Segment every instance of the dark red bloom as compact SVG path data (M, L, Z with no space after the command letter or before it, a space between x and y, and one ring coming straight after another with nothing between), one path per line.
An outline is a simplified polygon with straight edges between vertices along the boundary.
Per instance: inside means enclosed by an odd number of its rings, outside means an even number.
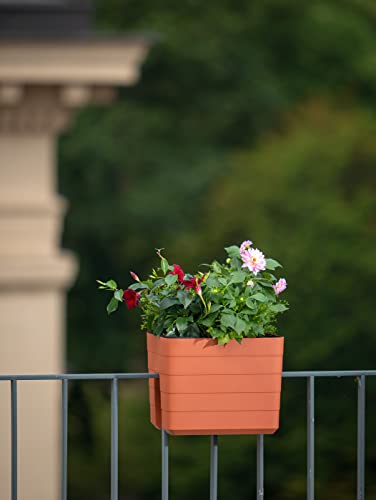
M174 265L173 264L174 270L170 272L170 274L179 276L178 277L178 281L181 283L185 282L184 281L184 276L185 274L183 270L179 265L175 264Z
M129 310L130 310L138 306L139 300L141 294L131 289L125 289L123 293L123 297L126 304Z
M204 277L199 278L196 276L193 277L187 280L183 280L183 284L187 290L192 289L194 289L197 294L200 294L201 292L201 284L204 278Z

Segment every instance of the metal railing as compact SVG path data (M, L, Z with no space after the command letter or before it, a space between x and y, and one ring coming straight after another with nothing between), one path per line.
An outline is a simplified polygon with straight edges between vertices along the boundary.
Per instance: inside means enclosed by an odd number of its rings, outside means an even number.
M111 380L111 500L118 500L118 380L159 378L158 374L142 373L114 373L110 374L68 374L46 375L0 375L0 381L10 381L11 401L11 500L17 500L18 470L17 441L18 437L17 426L17 381L45 381L60 380L62 384L61 420L62 424L61 464L61 500L67 500L67 466L68 444L68 385L70 380ZM314 458L315 420L315 379L319 377L356 377L357 383L357 500L365 500L365 414L366 396L365 389L367 376L376 376L376 370L361 370L357 371L315 371L283 372L283 378L306 378L307 384L307 500L314 500L314 470L315 462ZM161 482L162 500L169 500L169 437L167 431L161 430L162 474ZM218 492L218 437L214 435L210 437L210 500L217 500ZM256 496L257 500L264 500L264 435L257 435L257 487Z

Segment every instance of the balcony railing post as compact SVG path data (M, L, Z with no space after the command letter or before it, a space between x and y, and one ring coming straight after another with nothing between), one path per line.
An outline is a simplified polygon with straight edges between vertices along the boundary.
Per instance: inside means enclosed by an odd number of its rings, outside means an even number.
M62 469L61 474L61 500L67 500L67 465L68 443L68 380L63 378L62 383L62 429L61 464Z
M357 377L358 386L357 423L357 500L364 500L365 496L365 382L365 376L361 375L360 377Z
M257 438L257 497L256 495L257 500L264 500L264 435L258 435Z
M11 381L11 500L17 500L18 494L17 488L18 486L18 440L17 427L18 423L17 408L17 381L13 379Z
M314 376L309 376L307 380L307 500L314 500L314 436L315 438L314 430L314 414L315 410L314 405L314 396L315 398L314 390L315 388L314 383L315 381Z
M218 438L217 434L210 437L210 500L217 500L218 490Z
M161 487L162 491L162 500L168 500L169 492L169 450L168 435L166 431L162 429L161 433L162 441L162 483Z
M112 382L111 391L111 500L118 500L118 382L117 378L113 378Z

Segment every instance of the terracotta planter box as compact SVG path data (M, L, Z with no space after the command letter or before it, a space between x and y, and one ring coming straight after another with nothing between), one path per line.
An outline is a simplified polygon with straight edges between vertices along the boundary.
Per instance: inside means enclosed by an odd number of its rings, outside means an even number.
M147 333L148 367L150 373L159 373L160 379L149 379L150 415L152 424L159 429L163 429L174 435L245 434L273 434L279 426L280 400L284 337L244 339L240 345L234 340L225 346L218 345L213 339L164 338Z

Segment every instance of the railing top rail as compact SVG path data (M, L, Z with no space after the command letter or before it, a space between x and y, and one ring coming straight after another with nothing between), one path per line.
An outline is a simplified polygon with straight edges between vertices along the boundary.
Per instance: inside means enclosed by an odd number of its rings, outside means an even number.
M153 373L81 373L77 374L27 374L21 375L17 374L11 375L0 375L0 381L20 380L21 381L32 380L36 381L41 380L92 380L135 379L144 379L159 378L159 374ZM285 378L296 378L319 377L343 377L376 376L376 370L332 370L330 371L286 371L281 374Z
M371 376L376 376L376 370L332 370L330 371L291 371L283 372L282 376L285 378L296 378L303 377L301 378L314 377L336 377Z
M0 375L0 381L21 380L36 380L34 381L43 380L102 380L125 379L142 379L159 378L159 375L154 373L95 373L93 374L43 374L27 375L29 374L21 375Z

